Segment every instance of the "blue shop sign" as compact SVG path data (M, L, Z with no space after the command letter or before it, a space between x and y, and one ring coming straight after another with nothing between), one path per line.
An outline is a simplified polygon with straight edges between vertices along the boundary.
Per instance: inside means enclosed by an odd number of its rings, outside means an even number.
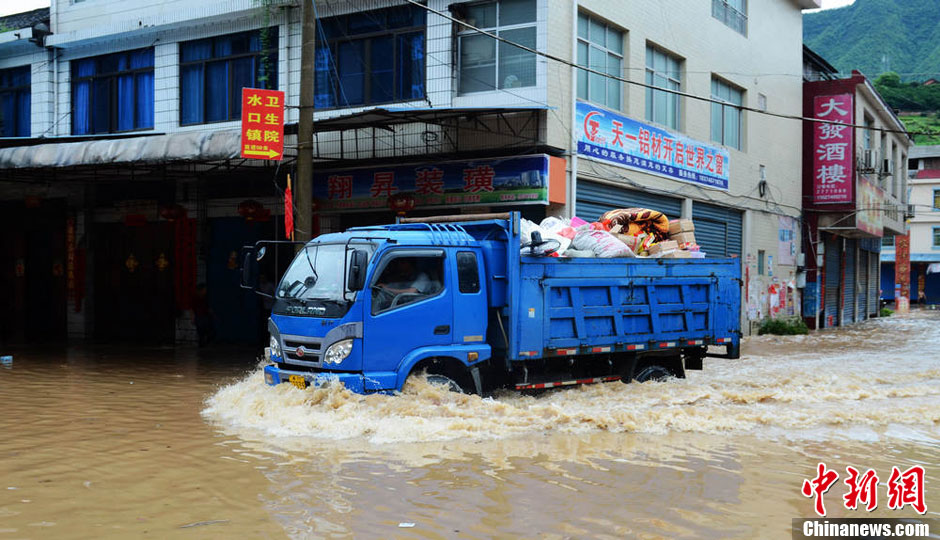
M725 149L706 145L684 136L634 120L612 111L579 101L576 108L576 129L579 155L595 159L638 171L725 190L729 188L729 154Z

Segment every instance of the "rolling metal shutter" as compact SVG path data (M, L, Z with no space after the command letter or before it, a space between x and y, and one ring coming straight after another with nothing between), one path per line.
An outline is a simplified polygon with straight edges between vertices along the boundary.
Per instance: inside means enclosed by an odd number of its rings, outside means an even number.
M844 324L854 323L856 319L856 305L857 301L856 286L856 270L857 244L855 239L845 239L845 259L844 286L845 290L844 297Z
M870 290L869 292L870 268L869 259L871 255L869 251L859 251L859 280L857 296L859 301L858 320L864 320L868 318L869 310L869 300Z
M880 271L880 252L873 252L870 257L869 266L870 279L869 282L869 315L876 315L880 313L880 299L879 288L881 280Z
M596 220L604 213L612 209L639 207L655 210L662 212L672 220L681 217L682 200L670 197L603 184L579 180L577 187L576 213L580 218L590 222Z
M719 257L741 256L742 248L742 213L726 207L697 202L693 203L693 219L695 226L695 239L708 258Z
M826 327L838 325L839 321L839 288L841 277L840 258L841 254L839 237L827 234L825 242L825 259L824 263L825 281L825 315L824 319Z

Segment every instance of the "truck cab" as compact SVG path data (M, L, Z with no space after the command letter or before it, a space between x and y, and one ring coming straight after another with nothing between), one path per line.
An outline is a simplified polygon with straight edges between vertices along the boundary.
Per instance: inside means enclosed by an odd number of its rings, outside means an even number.
M400 390L407 375L420 365L433 363L438 371L452 375L451 380L460 385L472 384L460 370L490 359L491 351L485 340L487 321L487 294L481 246L470 236L454 227L447 231L403 226L396 228L360 228L341 233L323 235L302 247L276 289L269 326L270 338L269 357L272 362L264 371L268 383L290 382L301 388L334 379L356 393Z

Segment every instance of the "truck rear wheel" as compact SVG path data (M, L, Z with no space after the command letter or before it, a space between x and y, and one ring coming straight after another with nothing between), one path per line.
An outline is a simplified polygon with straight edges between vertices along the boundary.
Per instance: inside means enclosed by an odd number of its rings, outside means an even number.
M675 375L667 368L657 364L647 364L647 365L639 367L639 370L634 377L634 380L640 383L650 381L662 381Z

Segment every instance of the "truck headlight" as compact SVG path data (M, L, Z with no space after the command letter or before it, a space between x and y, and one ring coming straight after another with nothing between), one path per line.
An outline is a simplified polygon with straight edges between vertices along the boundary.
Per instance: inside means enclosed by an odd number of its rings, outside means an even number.
M340 364L345 358L349 356L353 346L353 339L346 339L332 344L327 350L324 356L323 362L326 364Z
M271 354L280 357L282 357L279 344L278 340L275 336L271 335L270 338L269 343Z

